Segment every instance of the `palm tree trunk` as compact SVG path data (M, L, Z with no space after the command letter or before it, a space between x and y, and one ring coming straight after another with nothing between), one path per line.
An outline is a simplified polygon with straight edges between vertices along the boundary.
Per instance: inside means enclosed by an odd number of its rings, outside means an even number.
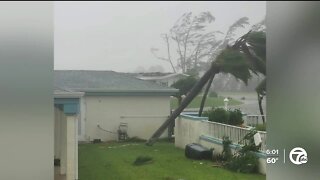
M151 137L146 143L146 145L153 145L155 142L161 135L165 130L180 114L190 103L198 94L202 89L204 86L208 81L212 75L217 73L221 70L220 69L216 64L212 64L211 67L200 79L190 91L187 95L182 101L179 107L176 109L174 111L167 119L154 133Z
M200 118L203 112L203 110L206 100L207 96L209 91L214 78L215 74L211 74L213 75L211 76L206 88L203 96L202 99L200 106L199 113L198 111L198 115Z
M258 103L260 112L262 119L264 125L265 123L265 119L263 110L262 105L263 96L260 96L259 92L258 94L257 92L258 96Z
M182 102L182 97L180 96L177 97L178 101L178 106L180 106Z

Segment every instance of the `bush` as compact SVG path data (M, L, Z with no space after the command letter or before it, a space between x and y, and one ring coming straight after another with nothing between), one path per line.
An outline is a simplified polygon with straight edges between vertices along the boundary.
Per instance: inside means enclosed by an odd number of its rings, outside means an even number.
M186 95L192 88L197 82L197 78L191 76L184 78L177 81L170 86L177 89L179 89L179 94L178 92L175 96L178 98L179 98L183 95Z
M225 109L221 108L215 108L217 109L213 109L208 111L204 113L204 116L207 116L209 120L209 121L223 123L227 123L228 119L229 119L229 115L227 111Z
M229 120L228 124L233 125L237 125L235 126L243 124L242 113L239 109L236 109L232 111L229 111Z
M231 158L227 159L227 161L225 165L226 168L231 170L233 171L245 173L253 173L258 172L258 163L259 165L258 157L253 153L258 151L261 145L256 146L254 142L254 138L253 137L257 132L258 131L252 130L247 134L246 134L242 141L247 141L244 146L243 146L238 150L237 150ZM228 143L231 144L227 141L226 140L223 147L223 151L230 149ZM228 140L228 138L224 137L224 139Z
M245 153L238 156L234 156L226 165L227 168L233 171L245 173L253 173L258 172L258 158L254 153L250 152L246 153Z
M243 124L242 114L240 110L237 109L233 110L226 111L225 109L221 108L218 108L207 111L202 115L208 117L209 121L221 123L238 126L242 124Z
M229 138L228 136L224 136L223 139L223 147L222 156L225 161L229 161L232 157L231 148L230 150L230 145L232 142Z
M217 92L213 91L209 93L209 97L218 97L218 96Z

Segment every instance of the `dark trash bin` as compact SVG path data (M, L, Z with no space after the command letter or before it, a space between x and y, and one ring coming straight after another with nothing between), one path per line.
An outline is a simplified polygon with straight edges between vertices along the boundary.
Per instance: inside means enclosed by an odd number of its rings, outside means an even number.
M203 159L212 159L213 149L209 149L199 144L193 143L191 144L187 144L185 148L185 155L187 158L200 160Z

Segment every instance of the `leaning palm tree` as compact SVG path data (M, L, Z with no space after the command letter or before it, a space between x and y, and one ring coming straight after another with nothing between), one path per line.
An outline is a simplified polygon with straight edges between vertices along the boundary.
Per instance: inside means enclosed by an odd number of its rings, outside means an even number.
M224 41L220 41L216 44L213 47L210 51L211 56L209 59L209 61L211 61L215 59L218 54L226 48L229 44L234 42L235 40L234 38L236 30L237 30L240 28L245 28L245 26L249 24L248 19L247 17L242 17L230 26L223 40ZM202 114L206 100L208 94L214 78L216 74L212 74L208 82L201 100L200 106L198 114L199 118L200 116L201 118Z
M256 75L261 74L266 75L266 38L265 31L266 33L265 18L262 21L252 26L252 31L257 33L252 33L248 36L247 36L245 41L242 41L243 44L238 47L245 47L244 50L247 54L248 58L249 56L251 60L247 61L252 64L251 69ZM230 26L223 43L220 44L218 50L223 49L227 46L229 42L233 40L233 36L235 29L243 27L247 24L245 19L241 18L232 25ZM265 121L262 105L262 101L266 93L266 79L264 79L256 88L258 98L258 102L260 113L262 116L263 124ZM198 115L202 117L202 113L208 93L213 81L215 74L213 74L210 78L204 93L200 106ZM238 51L244 51L239 48ZM251 48L251 51L246 51ZM255 57L256 58L252 58L252 56ZM248 82L243 82L246 84Z
M265 124L264 112L263 111L262 105L262 101L264 97L266 94L266 34L264 30L260 31L251 31L247 36L243 38L241 42L239 42L239 46L233 48L233 50L235 50L239 52L237 53L243 54L246 59L247 64L250 71L257 75L261 75L261 73L264 77L264 78L258 85L255 89L258 97L258 104L260 112L262 116L263 123ZM247 84L247 83L246 79L242 79L240 80L245 80L244 83ZM237 77L237 75L234 76Z
M258 104L260 112L260 114L262 115L262 119L264 125L265 123L265 119L263 110L262 106L262 102L264 97L266 94L266 78L264 78L262 82L256 87L256 91L258 99Z
M265 78L259 83L255 90L257 94L260 113L262 116L263 123L265 123L265 121L264 114L262 106L262 101L264 97L266 94L266 35L265 31L261 31L257 32L252 33L252 35L248 37L247 42L247 43L243 45L245 52L247 55L250 60L251 58L252 68L256 74L260 74L264 75Z
M223 73L230 73L242 81L247 82L251 77L250 69L252 68L250 63L251 59L248 58L244 51L239 51L242 47L242 46L246 45L247 37L251 35L251 31L250 31L235 42L233 46L228 46L217 56L215 61L212 61L211 65L209 69L198 81L183 100L180 105L154 133L151 138L147 141L146 145L152 145L160 136L165 130L179 115L199 93L208 81L214 74Z

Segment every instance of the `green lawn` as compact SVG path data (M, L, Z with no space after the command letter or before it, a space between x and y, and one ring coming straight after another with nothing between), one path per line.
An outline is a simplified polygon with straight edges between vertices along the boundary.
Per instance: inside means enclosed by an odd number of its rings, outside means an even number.
M259 180L265 179L265 176L256 174L244 174L232 172L221 168L213 167L211 161L196 161L188 159L184 157L184 151L174 147L174 144L165 142L159 142L150 147L143 143L130 142L125 143L87 144L79 144L79 179L82 180ZM133 166L132 164L138 155L148 155L153 157L153 163L139 166Z
M224 98L222 97L207 97L205 105L205 107L211 107L224 106ZM189 104L188 108L198 108L200 107L201 99L202 101L202 96L198 96ZM176 98L175 98L171 100L171 109L177 108L178 106L178 102ZM230 99L228 105L238 105L243 103L234 99Z

